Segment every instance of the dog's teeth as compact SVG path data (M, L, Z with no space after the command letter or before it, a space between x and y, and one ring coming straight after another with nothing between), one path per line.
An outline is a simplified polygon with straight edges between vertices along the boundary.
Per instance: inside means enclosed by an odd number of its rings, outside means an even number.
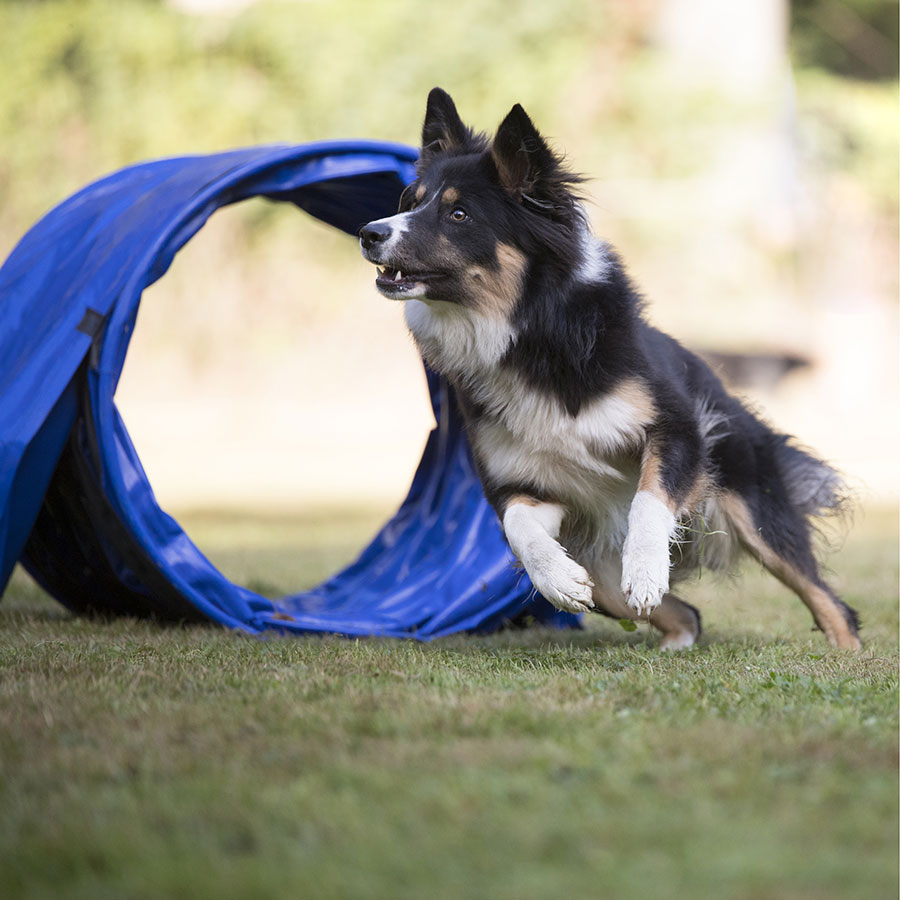
M386 269L382 267L377 267L377 270L380 276L384 276L385 275Z
M403 276L402 275L402 271L398 269L397 271L396 278L397 281L401 280Z

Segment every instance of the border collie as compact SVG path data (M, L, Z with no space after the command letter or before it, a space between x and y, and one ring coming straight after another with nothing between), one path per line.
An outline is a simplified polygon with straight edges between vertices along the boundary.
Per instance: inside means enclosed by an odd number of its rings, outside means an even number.
M672 585L701 568L727 571L744 550L799 596L832 646L859 649L857 614L822 579L811 546L812 519L840 508L843 482L833 469L760 421L726 390L707 364L642 318L642 302L613 249L592 236L574 187L582 180L567 170L518 104L509 112L492 140L464 125L449 94L436 87L428 98L417 177L402 193L398 214L364 225L359 234L363 257L380 267L374 283L385 297L405 301L406 322L426 362L455 388L486 497L497 513L510 546L540 594L561 610L578 613L590 610L649 623L662 632L662 648L679 649L693 645L702 631L699 612L670 592Z

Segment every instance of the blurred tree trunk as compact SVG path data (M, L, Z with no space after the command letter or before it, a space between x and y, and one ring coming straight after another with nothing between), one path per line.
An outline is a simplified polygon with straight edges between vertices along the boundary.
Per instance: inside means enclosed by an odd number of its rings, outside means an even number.
M729 220L721 224L740 230L749 225L755 238L771 250L788 251L795 249L798 232L799 191L795 139L795 107L793 83L788 54L789 9L787 0L659 0L655 37L666 60L666 69L680 88L721 104L723 125L708 147L708 174L721 205L715 212Z
M703 72L705 77L715 75L720 89L740 99L758 95L783 77L785 69L789 10L787 0L660 0L658 23L658 38L662 49L668 53L674 65L689 73Z

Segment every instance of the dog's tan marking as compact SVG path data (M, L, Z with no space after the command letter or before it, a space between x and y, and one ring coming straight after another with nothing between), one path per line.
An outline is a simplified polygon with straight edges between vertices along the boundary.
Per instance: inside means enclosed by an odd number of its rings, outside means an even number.
M679 514L686 513L698 506L709 494L709 479L703 474L697 477L686 493L685 497L680 500L671 496L665 488L661 479L662 459L651 443L647 445L642 459L638 490L648 491L662 501L673 514Z
M454 187L449 187L442 193L441 204L453 204L458 202L460 195L459 191Z
M698 612L670 592L664 595L660 605L648 615L648 622L663 633L660 650L681 650L693 646L700 634L701 624Z
M711 495L711 486L706 473L700 472L681 497L672 497L663 485L661 473L663 458L656 441L651 439L645 446L641 461L641 468L638 489L648 491L662 501L673 514L685 513L690 511ZM652 398L647 397L652 410Z
M469 268L470 290L479 310L501 319L508 319L519 297L527 263L524 255L513 247L503 244L498 244L496 253L498 265L496 269L487 269L475 266Z
M656 451L653 442L648 442L644 451L641 463L641 468L638 486L638 491L648 491L664 503L671 512L675 512L674 504L662 485L661 476L661 458Z
M426 191L426 188L424 184L420 184L416 191L415 198L417 203L421 201L425 195Z
M525 494L517 494L510 497L505 503L504 508L507 508L514 504L520 504L535 507L540 505L541 501L540 501L529 495Z
M497 244L497 257L499 264L499 272L496 280L497 298L501 301L497 309L505 314L511 311L512 307L518 299L527 264L524 254L509 245Z
M754 525L752 515L743 499L735 493L726 493L720 497L719 502L744 547L770 572L780 581L796 593L810 610L814 619L832 645L844 649L861 649L861 641L851 630L840 609L825 591L778 554L764 539Z
M464 262L459 251L447 237L446 235L440 235L434 243L434 255L440 266L449 271L453 271L458 269L462 266Z
M671 593L666 593L663 597L660 605L647 614L639 614L626 604L618 588L618 577L610 584L600 583L596 573L590 572L595 581L593 596L595 608L602 608L611 616L647 622L663 633L661 649L684 649L693 645L699 635L701 627L699 617L690 606Z
M637 378L623 380L615 389L615 393L634 408L641 425L646 426L652 423L657 415L656 407L649 390L643 382Z
M705 479L698 477L690 486L683 497L673 497L663 484L661 471L663 460L656 441L650 440L645 447L641 462L641 467L638 485L638 491L645 491L651 494L663 503L670 512L676 515L689 509L701 500L705 492Z

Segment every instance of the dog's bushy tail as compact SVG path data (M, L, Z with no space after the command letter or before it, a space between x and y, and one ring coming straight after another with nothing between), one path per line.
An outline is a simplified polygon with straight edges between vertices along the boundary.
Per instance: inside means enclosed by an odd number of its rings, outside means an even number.
M851 493L842 475L834 468L804 448L799 446L788 436L780 434L776 454L777 464L792 505L807 519L846 518L852 510Z

